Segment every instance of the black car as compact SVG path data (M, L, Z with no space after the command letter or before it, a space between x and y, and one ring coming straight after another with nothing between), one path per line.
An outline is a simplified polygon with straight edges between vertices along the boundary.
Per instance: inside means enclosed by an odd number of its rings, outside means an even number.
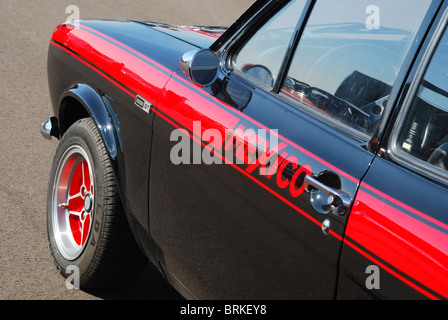
M437 0L377 0L375 5L363 0L312 0L272 1L260 0L229 28L178 26L146 21L96 20L60 24L51 38L48 59L48 77L54 116L42 125L43 136L61 139L52 167L48 192L48 236L55 263L65 277L74 266L79 270L81 288L114 287L131 283L150 260L182 295L189 299L444 299L448 297L448 56L448 2Z

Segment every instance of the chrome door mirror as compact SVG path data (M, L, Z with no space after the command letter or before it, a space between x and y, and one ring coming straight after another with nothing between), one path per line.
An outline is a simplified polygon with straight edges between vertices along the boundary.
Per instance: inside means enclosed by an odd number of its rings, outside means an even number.
M218 74L219 60L216 54L212 51L208 49L200 49L202 50L188 52L183 55L180 62L180 66L185 75L189 77L197 86L202 87L206 87L210 86L217 80Z

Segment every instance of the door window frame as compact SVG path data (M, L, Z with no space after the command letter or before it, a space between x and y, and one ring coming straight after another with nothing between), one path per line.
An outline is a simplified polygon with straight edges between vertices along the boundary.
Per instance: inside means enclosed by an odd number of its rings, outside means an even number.
M416 67L414 78L411 83L409 89L397 116L388 142L389 148L389 152L391 159L409 169L426 178L429 177L443 184L448 184L448 171L439 168L402 151L398 144L399 139L406 122L406 117L414 106L414 103L427 71L440 42L448 33L448 9L446 5L444 11L440 18L440 22L435 28L434 34L429 40L424 52L421 53L421 61Z

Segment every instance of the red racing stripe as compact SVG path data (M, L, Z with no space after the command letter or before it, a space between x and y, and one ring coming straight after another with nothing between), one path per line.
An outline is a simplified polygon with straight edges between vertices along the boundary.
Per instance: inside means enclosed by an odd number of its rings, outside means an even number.
M403 208L403 209L408 211L438 226L447 230L448 230L448 225L445 224L440 221L433 218L407 205L389 196L370 186L362 182L361 186L373 192L383 198Z
M115 39L87 26L83 25L82 28L94 33L101 37L110 41L114 43L118 46L136 55L152 64L157 67L161 69L169 74L173 71L166 68L162 65L150 59L146 56L130 47L120 42ZM70 25L74 27L76 25L72 24L69 23L64 25Z
M50 44L55 46L69 54L87 66L91 68L96 72L111 82L133 98L136 98L136 95L128 90L128 89L106 74L80 57L61 45L51 40Z
M104 70L113 78L124 85L132 91L137 92L147 100L154 104L159 100L160 93L168 81L170 76L158 68L147 63L138 57L132 54L112 43L92 33L81 28L72 28L58 27L53 34L53 40L65 46L94 65L97 69Z
M448 298L448 246L448 234L436 229L365 192L360 189L351 213L345 235L364 248L424 286ZM415 285L421 293L432 296L422 288Z
M214 129L219 131L222 137L226 137L226 130L230 130L234 129L240 120L239 118L213 103L203 96L198 94L189 94L193 91L176 81L171 81L167 86L164 95L166 101L161 101L158 108L170 117L178 122L186 129L193 133L193 121L200 121L202 130L200 139L204 131L210 129ZM213 146L217 149L221 149L222 145L219 143ZM184 101L184 97L188 97L188 101Z

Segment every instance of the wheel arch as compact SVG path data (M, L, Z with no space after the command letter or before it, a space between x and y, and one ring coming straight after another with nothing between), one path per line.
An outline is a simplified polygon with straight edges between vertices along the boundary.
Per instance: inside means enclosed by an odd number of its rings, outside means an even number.
M119 152L121 151L121 136L119 136L119 125L118 120L114 121L112 116L113 110L106 95L100 95L97 91L87 84L78 84L67 91L61 96L59 104L59 136L62 137L72 124L83 118L90 117L92 118L101 136L106 148L111 161L116 164Z

